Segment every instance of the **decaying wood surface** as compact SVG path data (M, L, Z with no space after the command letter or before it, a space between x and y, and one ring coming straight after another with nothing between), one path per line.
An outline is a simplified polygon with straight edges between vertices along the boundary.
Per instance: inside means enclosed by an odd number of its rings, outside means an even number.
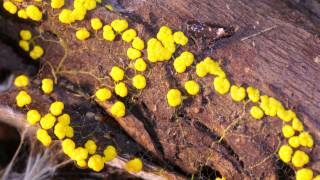
M131 89L129 97L123 98L128 108L127 116L116 120L106 114L109 103L96 103L92 97L95 89L103 85L113 87L114 83L108 77L108 73L114 64L125 68L131 62L126 57L126 50L129 46L118 39L112 43L102 40L101 32L92 35L93 37L84 42L75 41L75 28L90 26L88 19L99 16L106 24L117 18L127 18L131 26L138 30L140 36L145 40L154 36L161 25L167 25L176 31L181 30L187 33L190 38L190 44L181 50L189 50L195 53L199 62L205 55L220 60L233 83L240 85L251 85L259 88L263 93L278 98L289 108L294 109L307 128L314 136L316 145L310 153L312 162L309 166L320 173L320 119L320 61L319 14L313 13L306 15L303 10L296 10L291 2L285 1L265 0L257 1L241 0L237 1L223 0L212 1L206 0L163 0L135 1L124 0L120 2L111 1L114 6L114 12L107 11L102 6L88 13L86 21L76 23L71 26L59 24L56 15L59 11L52 11L47 4L43 8L48 14L45 20L39 24L22 23L11 17L0 19L0 32L7 35L10 40L17 42L19 30L23 28L34 28L34 33L41 32L40 37L36 42L45 47L46 51L40 67L41 71L34 77L33 93L38 93L33 106L46 112L50 101L61 98L66 102L70 112L80 112L84 114L73 114L85 122L89 122L85 112L92 112L101 119L100 123L113 122L113 130L121 127L124 131L120 130L107 140L116 144L123 154L145 152L149 156L145 160L156 164L169 172L175 172L178 178L189 177L200 172L202 168L208 168L230 179L275 179L293 175L289 167L283 167L275 153L280 144L284 143L285 139L281 138L281 122L274 118L265 118L260 121L253 120L248 113L250 103L234 103L228 95L221 96L215 93L212 86L213 77L197 78L194 67L183 74L176 74L172 66L172 61L166 63L148 64L150 70L144 74L148 77L148 87L140 93L133 90L129 78L125 81ZM168 107L165 97L169 88L183 89L183 83L191 78L202 83L201 95L190 97L184 101L183 106L176 109ZM38 87L40 79L46 77L57 78L57 91L49 98L40 94ZM17 90L13 87L0 95L0 103L18 110L13 103ZM216 27L224 28L228 34L218 39L215 32ZM195 32L192 26L204 26L204 31ZM96 131L106 137L109 132L102 128ZM26 69L7 68L16 73L26 71ZM131 78L135 71L127 69L127 74ZM3 56L0 62L8 62L8 56ZM90 125L86 124L81 130L90 130ZM108 144L105 139L100 139L101 144ZM122 144L129 139L131 144ZM29 61L25 55L22 60ZM79 135L79 144L83 141ZM128 136L141 146L135 144ZM94 127L101 127L95 123ZM318 5L318 1L312 1Z

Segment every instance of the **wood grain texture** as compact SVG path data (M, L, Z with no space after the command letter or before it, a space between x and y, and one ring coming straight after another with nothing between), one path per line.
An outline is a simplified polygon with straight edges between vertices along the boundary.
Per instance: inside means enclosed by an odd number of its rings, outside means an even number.
M310 153L313 161L310 166L315 170L319 170L320 144L320 64L317 60L320 55L320 43L319 34L320 24L308 15L290 6L284 1L217 0L213 1L203 0L196 1L188 0L161 0L136 1L122 0L112 13L101 7L89 13L87 18L99 16L106 24L117 18L126 18L145 40L155 35L159 27L167 25L175 30L183 30L190 38L190 45L182 49L194 52L199 62L204 56L209 56L220 61L233 83L240 85L251 85L260 89L263 93L280 99L287 107L295 110L308 129L313 135L317 144ZM168 169L174 164L174 169L185 175L195 174L201 167L206 166L218 171L228 179L280 179L277 164L278 159L275 153L280 144L287 142L280 136L282 122L273 118L267 118L257 122L250 117L248 111L251 104L234 103L228 95L221 96L215 93L212 87L213 77L207 77L200 79L196 76L194 67L184 74L175 74L171 62L162 64L148 64L152 71L148 72L148 87L137 97L133 92L128 98L122 99L129 107L128 122L124 122L126 118L118 120L120 125L139 143L153 154ZM64 43L68 47L67 51L58 43L52 43L39 39L38 43L47 49L44 59L57 68L63 54L67 52L67 57L61 70L56 76L65 78L79 86L77 92L89 97L100 84L112 86L113 82L107 77L112 65L127 66L129 62L124 53L129 46L118 40L112 44L102 41L100 33L96 34L97 38L91 38L85 42L75 41L73 27L61 25L48 7L44 6L49 12L48 18L39 25L45 38ZM186 99L182 107L175 109L167 107L165 96L169 88L183 88L183 83L190 79L195 79L201 83L201 95ZM212 39L206 34L194 37L187 27L189 21L201 22L234 29L229 38ZM46 64L38 78L51 76L51 69ZM88 21L76 23L75 27L89 27ZM128 70L128 76L132 76L133 72ZM131 90L130 81L125 80ZM96 79L102 77L102 82ZM112 101L119 98L114 97ZM12 23L11 28L15 29Z

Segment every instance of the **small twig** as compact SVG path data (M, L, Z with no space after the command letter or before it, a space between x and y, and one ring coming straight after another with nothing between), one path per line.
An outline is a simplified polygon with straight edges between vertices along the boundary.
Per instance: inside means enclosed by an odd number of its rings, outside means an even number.
M156 172L158 171L156 170L153 172L141 171L138 173L134 173L128 172L131 174L135 176L137 176L144 179L162 180L168 179L164 176L162 176ZM113 160L107 163L107 165L117 168L122 169L124 168L126 161L126 160L120 157L118 157Z
M60 70L65 60L68 56L68 49L67 45L63 39L60 39L60 42L62 43L60 43L63 48L65 52L64 51L64 55L61 59L56 70L57 73L61 71Z
M47 64L48 64L51 70L51 73L53 76L55 84L57 84L57 78L56 73L52 64L48 61L44 62Z
M102 81L108 78L108 76L106 77L99 77L90 72L84 71L75 71L69 70L71 71L66 70L64 71L60 71L59 74L65 74L78 75L76 74L88 75L92 77L97 81L101 83L101 81Z
M269 159L274 155L275 155L280 147L281 143L280 137L278 137L278 140L279 142L275 151L266 157L261 161L257 163L256 164L249 167L249 169L252 169L258 166L259 166L265 162Z
M248 36L241 39L241 41L245 41L246 40L257 36L269 31L277 27L276 25L271 27L270 27L256 33Z
M13 166L16 161L16 160L18 156L18 154L22 151L20 151L23 145L23 144L27 130L26 128L21 134L21 139L18 147L11 161L4 172L3 176L1 177L4 179L8 179L9 177L9 173L10 173Z

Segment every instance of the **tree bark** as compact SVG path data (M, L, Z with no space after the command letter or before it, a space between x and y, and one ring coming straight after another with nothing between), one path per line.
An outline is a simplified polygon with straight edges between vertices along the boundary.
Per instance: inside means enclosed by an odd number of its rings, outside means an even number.
M175 31L183 30L188 36L190 41L188 46L179 48L179 52L186 50L195 53L197 62L207 56L219 60L234 85L251 85L260 89L262 93L275 97L289 108L295 111L315 140L315 146L310 154L312 161L309 166L317 172L320 168L319 160L320 152L320 110L320 50L318 1L311 1L315 6L303 6L287 1L263 0L259 1L191 0L134 1L124 0L103 2L113 4L114 11L108 11L101 6L87 14L86 20L70 25L59 24L56 14L60 11L52 10L47 4L41 8L46 11L46 19L38 24L20 22L10 17L0 19L1 34L6 34L6 40L17 42L19 30L23 28L33 29L34 34L41 35L34 41L45 48L45 55L40 62L40 70L34 77L34 83L39 86L39 79L51 77L56 79L57 85L55 92L50 98L42 96L36 85L32 89L36 95L34 107L46 112L49 104L53 99L64 99L67 103L70 113L75 112L75 116L85 122L90 122L83 112L93 112L106 121L114 121L113 130L121 127L124 131L116 132L116 136L123 134L124 139L114 137L108 140L118 145L124 155L127 152L134 154L142 151L149 156L144 160L165 168L170 173L175 172L176 178L183 178L196 174L200 179L203 168L211 169L208 177L220 174L228 179L276 179L292 176L292 167L281 167L276 152L280 145L287 141L281 136L282 122L275 118L267 117L260 121L253 120L249 113L251 103L234 103L228 95L218 95L212 87L213 77L200 78L196 76L194 65L187 73L176 74L172 66L172 61L161 63L148 63L148 70L146 74L148 81L147 88L141 92L135 91L129 79L124 80L130 89L129 97L123 98L113 97L112 101L104 103L94 102L92 96L97 88L103 85L112 87L114 83L108 76L112 66L117 65L124 68L130 66L130 61L126 56L126 49L131 46L117 38L115 42L103 41L101 32L91 33L91 38L83 42L75 40L75 29L82 27L90 28L90 18L99 17L106 24L117 18L127 18L131 27L135 28L145 41L156 34L160 26L167 25ZM201 84L201 95L187 98L181 107L175 109L168 106L166 102L166 93L171 88L183 89L184 82L192 78ZM107 115L109 106L117 99L124 101L127 107L127 115L123 118L115 119ZM18 110L13 103L17 90L13 87L0 95L0 103ZM124 146L129 136L140 145ZM227 32L225 36L217 37L216 30L221 27ZM131 69L127 69L126 74L130 78L136 73ZM106 129L98 129L97 134L107 135ZM195 32L194 27L203 26L203 31ZM87 125L82 130L89 130L91 126ZM105 144L106 139L100 139L101 144ZM79 143L86 140L79 136ZM8 58L2 58L1 62L8 61ZM16 68L7 68L17 73ZM38 63L31 63L33 68ZM29 61L25 55L23 60ZM146 61L146 50L144 56Z

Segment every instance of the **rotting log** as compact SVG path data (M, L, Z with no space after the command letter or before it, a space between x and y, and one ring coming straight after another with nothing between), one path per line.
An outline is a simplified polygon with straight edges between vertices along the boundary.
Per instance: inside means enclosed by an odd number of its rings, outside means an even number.
M250 1L246 0L232 1L216 1L168 0L130 1L124 0L114 5L114 11L110 12L101 7L89 13L87 19L98 16L107 24L117 18L126 18L145 40L154 36L161 25L167 25L176 30L182 30L188 34L191 42L185 49L195 52L198 62L204 57L209 56L220 61L233 83L240 85L251 85L257 87L264 93L279 99L289 108L294 109L309 131L313 134L316 145L310 153L312 161L311 167L319 172L320 142L320 84L320 61L319 16L315 13L307 14L302 10L296 9L294 5L287 1ZM148 64L151 70L148 74L148 87L140 93L134 92L124 99L129 108L128 115L118 121L121 127L152 156L153 161L158 162L160 166L186 176L197 173L202 167L207 166L229 179L276 179L282 176L282 171L275 153L280 144L286 142L281 137L281 122L273 118L266 118L262 121L254 121L247 111L251 104L234 103L228 95L222 96L216 94L212 87L213 77L198 78L195 74L194 68L183 74L175 74L171 62L160 64ZM34 32L41 32L41 37L35 41L47 50L41 62L40 71L35 77L35 81L48 76L56 78L62 94L69 93L85 98L87 103L96 105L91 96L100 85L112 86L113 82L107 78L108 73L113 65L124 67L130 63L126 56L126 50L129 46L118 39L112 43L105 42L99 32L92 38L84 42L75 41L74 32L76 27L90 27L88 20L69 26L59 24L55 12L46 5L42 8L47 10L48 17L36 26L19 22L12 18L0 20L1 34L7 34L9 39L17 43L19 29L35 27ZM176 109L168 107L165 97L169 88L183 89L183 82L191 78L201 82L202 94L185 100L183 106ZM14 96L16 92L13 88L1 96L1 103L14 107ZM218 38L214 30L218 27L230 29L227 36ZM196 33L189 25L202 25L207 31ZM70 106L77 104L67 96L63 96L70 101ZM110 104L100 104L106 111ZM128 76L132 75L134 71L128 70ZM127 79L126 84L132 84Z

